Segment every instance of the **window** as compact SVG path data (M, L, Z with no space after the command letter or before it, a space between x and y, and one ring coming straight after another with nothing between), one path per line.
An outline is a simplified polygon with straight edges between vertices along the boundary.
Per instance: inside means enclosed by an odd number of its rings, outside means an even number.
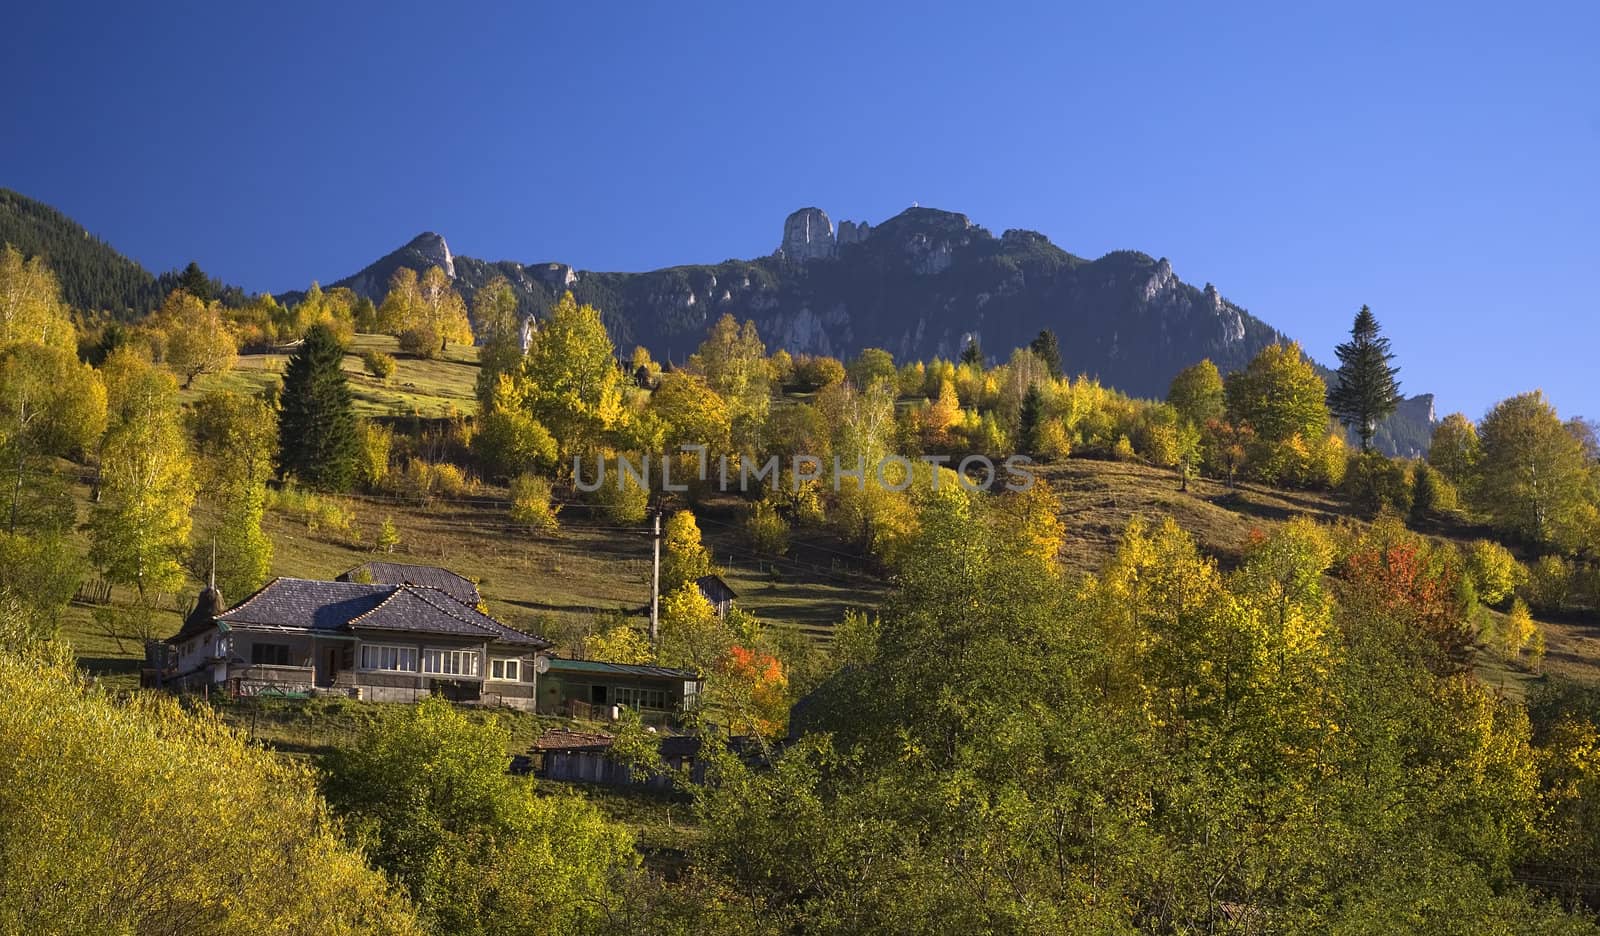
M415 672L417 668L417 649L413 647L363 644L360 649L362 669L388 671Z
M512 658L508 659L491 659L490 679L501 681L520 681L520 659Z
M662 690L625 687L617 687L614 691L617 704L641 708L662 710L668 708L666 693Z
M290 665L290 648L288 644L265 643L253 643L251 650L251 664L256 665L265 665L286 666Z
M427 649L422 653L423 672L431 674L457 676L479 676L478 652L468 650L451 650Z

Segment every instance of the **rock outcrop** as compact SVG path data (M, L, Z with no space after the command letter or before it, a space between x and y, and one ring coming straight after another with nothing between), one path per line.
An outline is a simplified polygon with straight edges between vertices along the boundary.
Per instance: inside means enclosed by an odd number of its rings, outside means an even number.
M417 237L407 247L417 252L428 265L441 267L450 278L454 279L456 275L454 260L444 236L431 232L425 232Z
M836 248L842 248L847 245L858 243L865 241L872 231L870 224L863 222L858 223L846 220L839 223L836 236Z
M832 225L826 213L814 206L794 211L785 221L782 241L776 254L793 260L804 261L831 258L835 252L835 239Z

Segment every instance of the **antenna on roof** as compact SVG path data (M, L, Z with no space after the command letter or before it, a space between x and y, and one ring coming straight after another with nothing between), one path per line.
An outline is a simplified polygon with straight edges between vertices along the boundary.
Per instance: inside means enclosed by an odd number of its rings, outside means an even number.
M210 562L208 578L208 588L214 592L216 588L216 541L213 539L210 552Z

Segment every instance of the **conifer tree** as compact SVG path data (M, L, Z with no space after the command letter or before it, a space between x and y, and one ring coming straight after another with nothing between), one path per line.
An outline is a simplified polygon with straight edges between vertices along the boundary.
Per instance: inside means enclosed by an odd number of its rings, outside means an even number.
M1021 403L1019 419L1018 444L1021 452L1028 454L1035 454L1039 448L1039 430L1043 415L1043 397L1036 385L1030 385Z
M351 407L351 394L341 366L345 351L328 327L320 324L309 328L300 347L290 359L284 374L281 401L278 462L281 473L292 474L309 486L330 490L347 490L354 481L357 449L356 421Z
M1044 363L1052 378L1058 380L1063 376L1063 369L1057 336L1051 329L1043 329L1029 345L1030 350Z
M1369 450L1377 424L1393 413L1401 398L1396 377L1398 369L1389 365L1394 356L1389 349L1389 339L1380 335L1380 327L1370 308L1364 305L1355 317L1350 341L1337 346L1336 354L1341 363L1337 373L1337 383L1328 395L1328 407L1339 420L1359 434L1363 451Z
M960 357L962 365L976 365L981 367L984 359L980 344L975 336L970 338Z

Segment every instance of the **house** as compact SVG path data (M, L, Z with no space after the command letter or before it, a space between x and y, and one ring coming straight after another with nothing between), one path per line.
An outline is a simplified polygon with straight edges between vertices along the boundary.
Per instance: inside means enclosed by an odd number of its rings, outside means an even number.
M703 596L712 604L720 618L725 618L732 607L733 602L737 595L718 575L708 575L697 579L696 584Z
M609 720L614 717L613 709L623 706L636 708L647 723L664 723L673 721L678 713L694 710L704 683L702 677L694 672L650 665L637 665L551 657L541 679L537 711L541 714Z
M465 604L476 607L482 600L476 583L459 574L437 566L415 565L382 561L368 561L337 576L337 581L370 584L416 585L439 589Z
M382 584L278 578L235 606L220 611L221 595L208 587L183 627L170 639L165 685L240 695L329 693L376 701L414 701L435 693L455 701L505 705L532 711L538 701L538 674L551 642L507 626L439 588L413 584Z

